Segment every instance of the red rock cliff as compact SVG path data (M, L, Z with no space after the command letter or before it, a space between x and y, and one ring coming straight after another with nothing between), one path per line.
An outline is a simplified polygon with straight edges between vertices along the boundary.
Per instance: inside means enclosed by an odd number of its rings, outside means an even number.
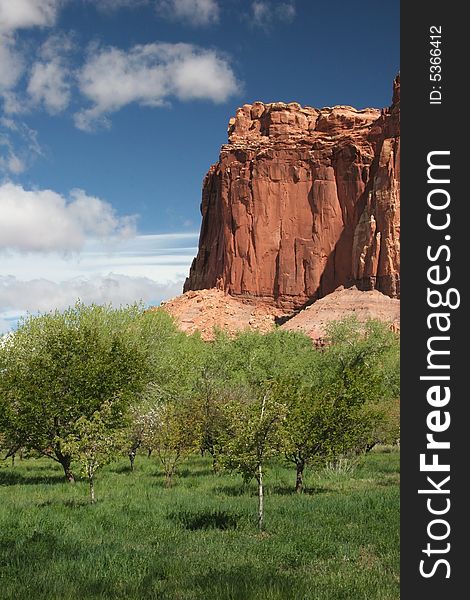
M222 147L219 162L211 167L204 180L201 209L203 218L198 252L184 286L185 291L216 287L234 296L243 295L274 303L285 308L296 308L331 292L341 285L355 285L364 290L377 289L392 297L399 297L399 77L394 81L393 106L382 111L370 108L359 110L346 106L317 109L293 103L247 104L237 110L236 117L230 119L228 133L229 143Z

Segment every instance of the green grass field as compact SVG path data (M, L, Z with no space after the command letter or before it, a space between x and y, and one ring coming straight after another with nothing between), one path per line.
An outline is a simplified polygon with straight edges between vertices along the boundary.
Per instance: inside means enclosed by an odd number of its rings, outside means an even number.
M266 533L256 532L256 485L244 487L239 476L212 474L209 459L195 458L183 465L172 489L165 489L158 465L153 459L137 457L135 473L129 472L125 459L98 472L96 483L97 504L89 505L87 483L64 484L61 469L48 459L17 461L14 467L3 463L0 469L0 598L16 600L149 599L176 600L394 600L399 599L399 453L395 452L370 452L352 474L334 472L306 475L306 494L293 494L294 471L276 464L269 471L266 484Z

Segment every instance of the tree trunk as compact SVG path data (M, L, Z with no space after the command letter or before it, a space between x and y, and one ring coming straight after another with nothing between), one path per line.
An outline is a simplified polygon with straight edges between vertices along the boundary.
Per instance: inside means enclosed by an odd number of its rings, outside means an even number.
M92 504L95 503L94 481L94 463L93 459L89 459L88 461L87 468L87 474L89 482L89 487L90 499Z
M90 479L90 495L91 503L95 503L94 483L93 475Z
M148 452L147 457L150 458L153 450L152 448L148 448Z
M258 522L259 532L263 531L264 527L264 497L263 478L262 465L260 464L258 468L258 487L259 505L258 518Z
M94 479L93 474L89 475L89 485L90 497L91 503L95 503L94 481Z
M65 467L64 465L64 469L65 477L68 483L74 484L75 482L74 474L70 468L71 467Z
M264 527L264 499L263 476L262 466L263 456L263 447L258 446L257 451L258 461L258 495L259 499L258 522L259 532L263 531ZM260 426L263 421L268 394L266 393L263 398L261 409L260 422Z
M57 460L63 467L66 480L69 483L75 483L75 479L73 473L71 469L71 457L68 455L63 455L60 451L56 451Z
M303 490L303 474L305 466L305 462L303 461L299 461L297 462L296 463L296 482L295 489L296 493L301 493Z
M14 452L11 456L11 466L14 467L15 465L15 456Z

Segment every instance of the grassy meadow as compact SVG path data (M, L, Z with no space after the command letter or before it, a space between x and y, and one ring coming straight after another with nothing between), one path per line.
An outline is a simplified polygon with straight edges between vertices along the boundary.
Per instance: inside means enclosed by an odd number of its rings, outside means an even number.
M295 472L278 463L271 464L266 480L266 532L258 533L256 520L257 502L255 483L244 487L240 476L225 473L213 475L210 459L195 457L183 464L172 488L167 489L156 459L137 456L135 471L131 473L125 458L100 470L96 480L97 504L89 504L87 483L81 479L74 485L65 483L61 467L48 459L18 459L13 467L5 461L0 467L0 597L5 600L79 600L98 599L221 600L393 600L399 599L399 452L378 448L364 457L354 471L325 470L319 473L307 473L305 494L293 494Z

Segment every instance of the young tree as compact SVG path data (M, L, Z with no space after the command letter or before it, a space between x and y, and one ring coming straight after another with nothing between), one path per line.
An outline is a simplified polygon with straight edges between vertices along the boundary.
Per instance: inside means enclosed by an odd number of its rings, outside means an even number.
M189 404L183 402L179 403L173 400L159 401L154 402L154 407L146 414L147 426L144 436L145 444L153 449L157 455L164 470L166 487L171 487L177 468L181 462L200 446L200 434L194 412Z
M194 413L200 432L200 451L202 455L207 452L212 457L213 469L217 470L216 450L220 436L227 427L227 418L224 410L225 404L230 400L230 392L227 385L226 370L224 362L225 356L220 350L218 343L205 343L203 349L199 354L202 359L197 368L193 381L191 394Z
M287 460L295 465L296 473L295 492L302 493L304 484L304 471L306 466L322 456L322 443L325 433L325 420L326 412L321 393L317 390L304 386L298 381L286 381L278 383L276 392L280 400L284 402L287 408L287 413L282 428L282 449Z
M155 432L158 426L159 418L159 412L156 408L155 402L149 402L148 398L155 394L155 389L161 389L153 384L149 384L147 391L144 395L147 399L131 409L131 413L127 430L125 436L125 442L124 446L127 452L130 461L131 471L134 471L134 464L138 449L142 447L146 449L148 459L152 455L156 438Z
M74 482L71 466L72 457L64 443L81 417L88 419L107 402L111 401L124 415L133 400L140 395L151 377L158 358L158 351L176 330L170 317L160 313L145 313L139 305L114 310L109 306L86 306L78 302L74 307L61 312L57 311L36 317L30 316L21 323L19 329L0 346L0 428L12 443L35 450L62 464L67 481Z
M141 405L133 407L130 412L129 423L125 436L126 440L125 445L130 463L130 470L134 472L134 463L138 450L144 445L148 428L149 428L149 417L148 412L150 409L146 406L141 404Z
M266 467L266 461L276 453L279 445L279 427L285 415L285 407L274 399L271 393L269 383L266 383L264 394L257 396L251 395L249 390L241 390L240 400L229 402L225 408L228 426L226 430L220 437L218 452L218 459L225 468L238 471L246 483L255 477L258 485L258 527L261 532L264 528L264 478Z
M161 353L158 368L154 371L152 383L148 387L144 395L146 409L143 416L146 426L143 437L144 441L143 445L156 454L162 464L165 474L166 485L171 485L175 473L181 461L201 446L201 430L203 424L199 385L210 348L197 333L189 336L179 333L170 339Z
M296 492L302 491L304 470L307 464L320 463L351 453L366 451L388 428L395 429L391 423L396 405L398 360L398 337L384 324L372 321L362 326L357 320L349 318L329 325L329 340L325 348L312 354L308 378L297 380L288 379L279 381L276 390L280 400L288 406L288 412L283 427L283 447L286 458L296 466Z
M88 479L91 504L95 502L95 492L94 483L96 470L111 461L113 457L122 445L123 437L123 426L122 413L114 409L112 402L105 402L99 410L95 411L90 418L83 416L76 421L73 427L73 432L63 442L64 449L73 459L78 461L81 466L81 472Z
M368 450L383 437L399 436L399 396L400 392L399 335L390 329L387 324L376 320L370 320L362 325L354 318L347 318L329 325L329 343L324 352L326 383L334 388L338 397L347 399L359 409L358 421L364 426L358 428L356 439L356 452Z
M366 439L373 427L374 414L365 411L360 396L343 394L336 388L309 387L291 384L278 387L279 397L285 400L287 407L287 415L282 430L282 445L284 454L287 460L295 465L296 471L295 491L299 493L303 491L305 468L309 465L318 465L355 451L362 440Z
M298 381L309 377L309 362L314 352L311 341L305 334L278 330L264 335L257 332L242 332L232 340L220 333L216 337L213 344L218 370L216 378L212 367L212 385L219 390L217 396L224 417L216 446L219 454L218 460L228 468L237 469L247 480L254 476L258 482L259 506L259 524L262 529L264 516L263 498L264 494L263 475L267 458L273 455L280 445L279 428L285 417L285 398L279 394L278 387L281 381Z

